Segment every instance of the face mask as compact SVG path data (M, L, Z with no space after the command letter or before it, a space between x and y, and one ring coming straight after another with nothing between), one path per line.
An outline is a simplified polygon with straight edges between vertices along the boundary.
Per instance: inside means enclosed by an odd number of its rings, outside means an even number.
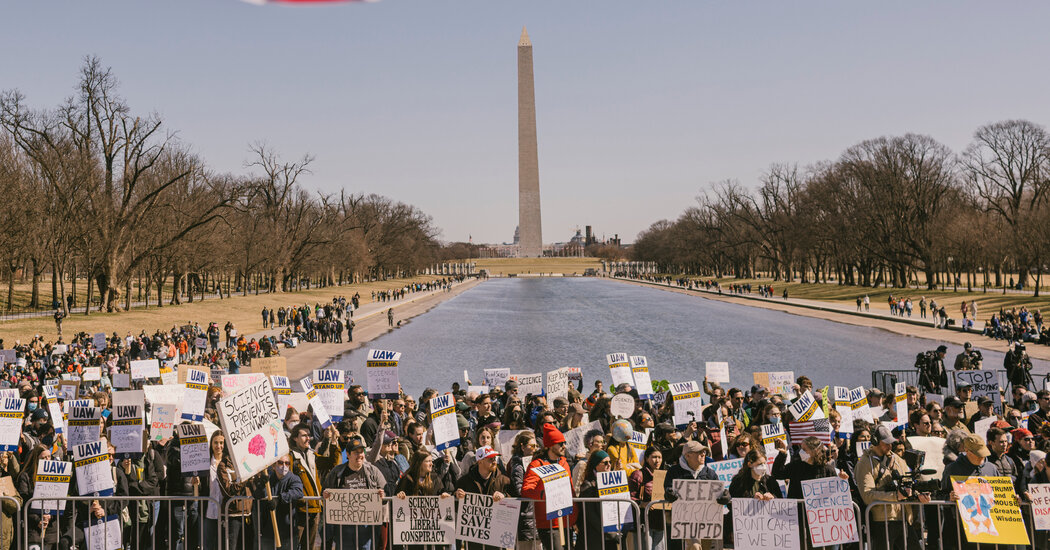
M766 476L768 469L767 464L763 462L755 465L751 467L754 473L760 476Z
M28 410L31 412L36 410L39 404L31 402L28 405Z
M779 424L782 417L778 416L771 416L770 415L769 420L771 424Z
M811 455L804 449L800 449L799 455L801 460L804 461L808 461Z
M278 477L283 477L290 472L290 468L285 465L277 465L273 468Z

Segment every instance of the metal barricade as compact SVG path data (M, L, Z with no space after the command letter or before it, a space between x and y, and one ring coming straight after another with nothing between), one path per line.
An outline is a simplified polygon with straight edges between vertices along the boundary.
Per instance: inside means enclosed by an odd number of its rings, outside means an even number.
M11 521L11 534L7 537L4 536L4 530L0 528L0 548L25 548L24 538L21 538L21 531L18 527L18 521L21 516L22 503L20 498L0 495L0 514L2 514L0 521Z
M1005 544L969 543L960 520L956 502L932 501L928 503L913 501L896 502L874 502L866 508L865 517L868 528L866 540L868 550L954 550L960 548L972 548L1010 550L1021 548L1047 548L1050 543L1048 531L1035 531L1031 503L1019 502L1021 515L1029 541L1028 545ZM875 511L883 511L881 520L875 520Z
M896 382L903 382L910 386L918 386L919 374L917 369L886 370L880 370L872 371L872 387L878 388L885 393L893 394ZM982 369L986 371L994 370L1000 387L1004 389L1008 387L1008 378L1005 369ZM955 395L955 369L947 369L948 388L945 395ZM1050 373L1045 379L1050 380Z
M21 509L21 548L36 548L43 542L46 547L58 547L75 546L79 548L92 548L89 539L97 536L116 541L118 536L123 548L133 550L141 548L165 548L187 550L195 548L207 539L205 518L208 496L64 496L52 498L30 498ZM92 508L97 501L99 508ZM52 516L51 511L61 512ZM102 518L97 515L101 510Z

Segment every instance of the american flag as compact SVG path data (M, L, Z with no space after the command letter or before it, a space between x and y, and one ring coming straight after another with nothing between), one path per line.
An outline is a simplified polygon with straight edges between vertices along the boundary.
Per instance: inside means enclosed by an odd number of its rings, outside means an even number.
M805 438L812 436L827 444L832 444L832 437L830 421L826 418L800 422L788 422L788 428L792 445L801 445Z

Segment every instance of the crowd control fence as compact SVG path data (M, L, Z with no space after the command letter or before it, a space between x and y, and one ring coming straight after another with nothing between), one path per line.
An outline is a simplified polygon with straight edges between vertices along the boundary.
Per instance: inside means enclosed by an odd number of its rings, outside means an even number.
M1032 548L1043 550L1050 548L1050 531L1036 530L1031 503L1019 502L1021 520L1007 518L998 512L992 514L990 508L983 511L989 515L987 523L972 515L972 524L982 526L974 530L990 538L1022 537L1027 538L1027 543L1014 540L1008 543L970 542L963 526L957 503L945 501L932 501L928 503L905 501L901 502L877 502L867 507L864 521L867 526L865 544L869 550L950 550L958 549L1013 550ZM876 515L891 519L875 520Z
M880 389L883 393L892 395L895 390L895 383L902 382L909 386L919 386L919 370L914 369L890 370L880 370L872 371L872 382L871 386ZM1004 389L1008 388L1008 380L1005 369L982 369L986 371L995 371L1000 388ZM955 369L947 369L948 390L945 395L955 395ZM1041 377L1036 380L1037 388L1029 388L1034 391L1041 389L1045 380L1050 380L1050 373L1045 378Z

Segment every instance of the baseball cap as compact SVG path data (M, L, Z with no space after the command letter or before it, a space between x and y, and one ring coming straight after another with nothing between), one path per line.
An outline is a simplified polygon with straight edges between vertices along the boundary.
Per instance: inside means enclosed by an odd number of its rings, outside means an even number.
M516 381L512 380L507 380L505 383L505 390L518 389L518 384Z
M766 393L767 389L763 386L760 384L756 384L751 387L751 392L749 392L753 395L760 393Z
M953 396L945 399L944 403L944 407L963 408L964 406L963 402L959 399Z
M962 443L962 449L968 453L973 453L982 458L987 458L991 454L981 437L974 434L970 434L965 437Z
M31 415L31 420L34 421L44 418L47 418L48 416L46 409L42 408L36 408Z
M895 443L897 440L892 434L891 430L884 425L880 425L876 427L874 435L875 437L880 443L891 444Z
M484 446L476 450L475 455L477 461L492 457L500 456L500 453L496 452L491 446Z
M709 453L710 451L708 447L695 440L691 440L683 446L683 453L697 453L702 452Z
M988 405L992 405L994 401L990 398L986 396L981 396L981 397L977 399L977 404L980 406Z
M346 444L346 449L347 453L349 453L358 450L364 450L366 447L363 438L355 435L349 438Z
M972 348L972 344L969 342L965 342L964 345L964 349L970 349Z
M398 439L397 435L391 430L386 430L383 435L383 444L394 442L396 442Z

